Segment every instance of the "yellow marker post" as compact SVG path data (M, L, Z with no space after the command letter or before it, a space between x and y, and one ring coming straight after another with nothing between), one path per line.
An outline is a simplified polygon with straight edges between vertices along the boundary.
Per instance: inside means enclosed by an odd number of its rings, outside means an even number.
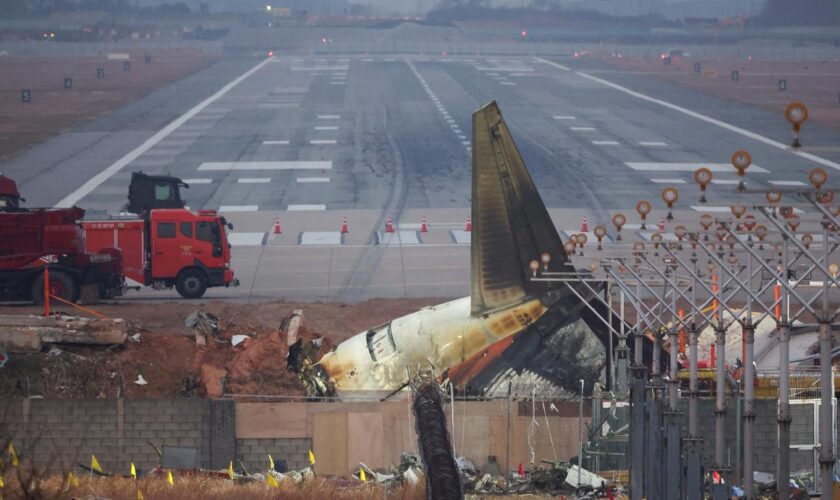
M308 458L310 465L314 465L315 463L315 456L311 449L308 452Z
M360 466L359 472L359 476L361 481L363 482L367 482L366 474L363 468L361 467Z
M144 497L140 489L138 487L137 492L137 500L144 500Z
M135 480L137 479L137 475L136 471L135 464L132 462L130 466L130 474Z
M275 464L271 455L269 454L268 453L269 465L269 470L274 470L275 468Z
M104 474L104 472L99 462L93 453L91 456L91 464L90 466L91 470L100 474Z
M168 482L170 486L174 486L174 479L171 470L169 470L168 473L167 478L167 482Z
M19 466L19 459L16 453L14 446L12 442L10 442L8 448L8 454L10 457L12 464L15 468Z
M266 477L266 481L269 486L273 488L279 488L279 484L273 475L273 474L269 473Z
M72 472L68 472L67 480L69 488L70 487L79 487L79 483L78 480Z
M234 473L232 461L229 463L228 474L229 477L232 481L234 478Z

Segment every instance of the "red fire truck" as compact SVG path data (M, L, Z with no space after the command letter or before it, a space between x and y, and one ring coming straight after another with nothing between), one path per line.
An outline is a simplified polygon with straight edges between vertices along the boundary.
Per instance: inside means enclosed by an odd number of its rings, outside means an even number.
M201 210L196 213L184 208L179 188L188 186L179 179L167 176L154 176L134 172L129 190L129 203L126 210L137 215L85 219L82 224L86 233L87 250L91 252L110 247L120 248L124 256L125 273L129 286L149 286L158 289L174 287L182 297L192 299L202 297L208 287L235 286L239 284L230 265L231 255L226 230L233 227L214 210Z

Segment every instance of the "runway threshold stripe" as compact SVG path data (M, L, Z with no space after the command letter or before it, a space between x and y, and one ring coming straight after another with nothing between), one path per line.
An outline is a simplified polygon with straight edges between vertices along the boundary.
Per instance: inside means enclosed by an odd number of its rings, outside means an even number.
M313 145L328 145L337 144L337 140L310 140L309 143Z
M71 207L127 165L154 146L193 117L224 95L244 80L275 59L271 57L264 60L224 86L215 93L198 104L160 130L135 149L116 161L89 180L79 188L58 202L55 206L59 208L67 208Z
M272 182L270 178L240 178L236 180L238 183L247 184L251 184L268 183Z
M213 182L213 178L194 178L190 179L181 179L186 183L191 185L194 184L209 184Z
M330 182L330 177L298 177L296 180L297 183L326 183Z
M258 205L221 205L219 208L219 212L253 212L258 210Z
M774 140L759 134L702 114L666 101L652 97L604 79L593 76L584 72L579 71L575 73L582 77L599 83L632 96L664 107L717 126L724 129L734 132L754 140L787 152L818 164L835 169L840 170L840 163L834 162L810 153L792 150L788 145Z
M735 169L731 164L717 163L691 162L625 162L625 165L635 170L640 171L675 172L693 172L701 167L705 167L714 172L735 173ZM749 172L754 173L767 173L769 172L765 169L754 164L749 167Z
M322 211L326 210L326 206L323 204L291 204L287 206L287 211Z
M290 141L286 140L268 140L263 142L264 145L288 145Z

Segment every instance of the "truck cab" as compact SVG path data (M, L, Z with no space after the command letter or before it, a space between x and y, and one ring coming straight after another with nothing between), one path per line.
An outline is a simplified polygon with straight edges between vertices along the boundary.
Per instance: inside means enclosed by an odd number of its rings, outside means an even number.
M0 175L0 212L9 212L21 210L21 203L25 201L25 199L21 198L15 181L1 174Z
M197 214L185 209L155 209L150 212L148 229L149 235L148 283L157 288L175 286L179 294L186 298L200 298L208 287L228 286L237 284L230 266L231 255L226 232L227 222L213 210L199 210Z

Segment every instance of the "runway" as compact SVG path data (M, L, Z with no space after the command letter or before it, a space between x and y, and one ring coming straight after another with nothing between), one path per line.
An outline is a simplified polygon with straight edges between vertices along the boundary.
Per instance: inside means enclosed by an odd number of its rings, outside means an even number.
M584 215L591 226L622 210L632 224L638 222L632 207L644 197L656 207L650 219L657 222L665 210L658 193L668 184L681 189L677 218L694 222L698 211L716 211L734 201L737 175L728 162L735 149L748 149L754 161L746 175L749 189L804 186L809 169L821 165L832 177L840 167L840 153L802 154L787 149L791 133L782 115L705 96L637 75L608 72L576 61L519 56L434 57L411 55L279 57L267 59L228 59L74 131L69 131L0 166L0 170L19 181L28 206L77 205L94 212L117 213L125 202L130 172L165 173L181 177L192 185L185 195L192 209L219 209L232 223L233 266L243 285L236 289L210 289L206 298L256 301L276 299L358 301L376 297L454 297L469 294L469 237L471 112L489 99L498 101L541 194L560 231L578 231ZM703 164L715 172L707 206L700 206L692 172ZM832 145L837 133L808 125L802 141L816 147ZM131 292L124 300L172 299L175 292ZM390 216L397 232L384 232ZM282 234L272 232L275 221L280 223ZM339 231L346 220L348 233Z

